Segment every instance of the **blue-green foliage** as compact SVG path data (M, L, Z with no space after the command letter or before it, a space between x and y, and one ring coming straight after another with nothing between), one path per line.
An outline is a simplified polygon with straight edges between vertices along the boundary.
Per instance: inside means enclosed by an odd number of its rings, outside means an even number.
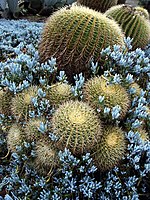
M150 132L149 127L150 117L146 111L146 107L150 105L150 66L149 59L141 49L131 50L130 38L126 38L126 46L121 50L119 46L115 45L113 49L107 48L100 53L103 60L102 66L97 63L92 62L91 67L93 74L101 74L113 84L120 84L124 86L129 90L132 99L131 106L126 119L123 125L126 131L127 149L127 153L122 160L120 166L116 166L112 170L101 173L95 166L89 153L76 157L68 150L60 151L58 155L60 163L53 173L42 176L27 164L36 157L34 149L35 143L27 143L25 140L22 145L16 147L16 153L8 154L6 138L8 127L14 121L13 117L9 116L0 115L0 126L1 124L0 134L0 199L4 200L23 200L27 199L34 200L78 200L82 199L107 200L129 200L148 199L150 195L149 190L150 185L149 181L150 165L150 142L141 140L137 129L145 121L147 132ZM50 86L55 77L58 81L66 82L67 78L64 72L57 72L57 60L52 58L45 63L40 64L38 53L38 44L43 24L25 21L12 21L0 20L0 54L1 58L0 67L0 88L8 88L14 94L19 93L31 85L39 85L37 97L31 99L35 109L30 110L30 117L32 118L43 115L49 118L53 112L53 109L46 98L44 89ZM72 86L72 91L74 95L82 99L82 87L84 82L84 78L81 74L75 76L75 85ZM50 139L54 141L57 139L53 133L47 133L47 124L41 124L38 130L43 134L48 134ZM135 92L133 88L129 88L129 85L137 80L141 87L141 92L138 96L134 96ZM119 108L115 107L112 112L112 116L114 123L121 124L117 119L119 112ZM99 97L99 101L103 102L103 97ZM109 112L109 108L105 108L105 113Z

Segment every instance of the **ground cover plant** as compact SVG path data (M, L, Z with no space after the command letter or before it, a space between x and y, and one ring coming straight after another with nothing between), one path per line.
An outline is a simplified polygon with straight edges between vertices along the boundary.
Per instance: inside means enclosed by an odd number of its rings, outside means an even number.
M83 199L129 200L148 199L150 196L149 190L150 186L150 143L149 139L150 135L150 77L149 46L144 51L139 48L132 50L132 39L126 37L120 45L114 44L106 48L100 49L99 54L100 60L96 60L93 55L89 59L88 78L81 72L78 74L73 74L72 79L68 78L64 69L59 66L55 57L50 57L42 62L38 50L42 35L43 23L30 22L26 20L19 20L17 21L0 19L0 26L0 129L0 199L5 200L23 200L27 199L36 200L53 200L62 199L66 200Z

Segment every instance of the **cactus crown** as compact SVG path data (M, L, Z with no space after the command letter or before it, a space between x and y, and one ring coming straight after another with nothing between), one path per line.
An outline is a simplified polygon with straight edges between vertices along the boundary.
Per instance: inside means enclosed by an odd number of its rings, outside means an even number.
M59 138L56 144L56 145L59 149L63 149L66 147L71 150L74 154L80 154L90 149L97 141L101 134L101 123L93 109L87 104L82 102L76 101L70 101L61 105L56 111L53 116L52 121L53 130L56 136Z
M107 18L106 16L100 13L88 8L80 6L74 6L70 7L66 7L59 10L49 17L45 25L43 33L41 42L39 46L39 53L41 61L44 62L50 58L51 56L56 57L57 61L58 69L65 71L69 81L73 79L73 76L82 72L84 74L88 76L89 72L90 59L94 57L95 61L98 61L100 58L100 52L103 48L117 44L122 46L124 44L123 39L124 35L116 22Z
M118 0L77 0L77 3L82 5L85 6L86 6L92 9L99 11L104 12L109 8L118 4L117 3Z
M139 14L143 16L147 19L149 19L149 14L147 10L145 8L138 6L139 7L135 7L135 9Z
M109 17L113 19L120 24L122 28L125 33L126 37L134 38L133 39L132 45L134 49L139 48L143 48L149 43L150 37L150 26L149 21L144 18L146 17L141 16L141 15L136 9L131 6L127 5L119 5L111 7L109 10L107 10L105 14Z
M51 85L52 86L48 89L47 94L47 98L49 101L51 105L58 106L60 104L64 103L66 101L70 100L74 98L72 93L71 90L71 85L70 85L66 83L58 83Z

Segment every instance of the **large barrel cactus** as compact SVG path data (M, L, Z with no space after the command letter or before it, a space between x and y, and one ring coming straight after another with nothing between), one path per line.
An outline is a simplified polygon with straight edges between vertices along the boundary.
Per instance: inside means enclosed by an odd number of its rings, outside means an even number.
M144 48L149 43L150 39L150 24L148 20L143 16L134 8L128 5L118 5L111 8L107 11L106 10L106 15L111 18L115 20L120 24L122 28L125 33L126 37L128 36L133 39L132 45L134 49L139 48Z
M104 12L111 7L117 5L118 0L77 0L77 4L78 3L82 5L86 6L92 9L99 11Z
M105 15L88 8L80 6L72 6L63 8L57 11L48 19L44 29L41 42L39 46L39 53L41 62L44 62L51 58L51 56L56 57L59 70L64 70L67 75L69 80L73 79L73 75L83 72L85 75L88 74L90 59L94 57L96 62L100 59L100 52L102 49L115 44L122 45L124 44L123 39L124 36L122 32L117 23L113 20L108 19Z

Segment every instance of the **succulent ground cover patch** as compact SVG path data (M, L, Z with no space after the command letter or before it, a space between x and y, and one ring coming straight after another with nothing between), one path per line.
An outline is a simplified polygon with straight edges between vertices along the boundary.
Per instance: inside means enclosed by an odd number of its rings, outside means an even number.
M147 48L146 52L140 49L132 50L131 46L132 42L129 38L124 39L125 44L121 49L119 45L114 45L112 49L108 47L100 52L101 62L94 62L94 58L90 62L90 81L100 76L104 81L103 88L107 90L110 95L115 93L112 88L124 88L125 94L127 94L128 104L127 108L123 117L120 117L122 112L121 104L108 104L104 92L96 92L95 102L97 98L96 106L90 106L84 98L85 87L88 82L82 73L74 75L74 83L69 85L65 71L58 71L57 60L52 57L44 63L40 63L38 48L43 27L43 23L29 22L25 20L13 21L0 20L0 127L0 199L21 200L27 199L34 200L53 200L60 199L69 200L80 199L109 200L148 199L150 196L149 192L150 182L150 143L149 139L150 135L150 65L149 58L147 57L149 49ZM59 97L60 105L53 104L50 100L52 95L55 103L55 96L58 86L68 84L70 89L68 93L68 99L59 89L60 99ZM96 132L98 135L94 141L98 144L91 148L78 149L78 142L81 147L87 146L83 143L90 142ZM36 87L36 91L31 90ZM63 130L65 134L63 138ZM84 132L80 129L83 128ZM90 123L89 127L88 119Z

